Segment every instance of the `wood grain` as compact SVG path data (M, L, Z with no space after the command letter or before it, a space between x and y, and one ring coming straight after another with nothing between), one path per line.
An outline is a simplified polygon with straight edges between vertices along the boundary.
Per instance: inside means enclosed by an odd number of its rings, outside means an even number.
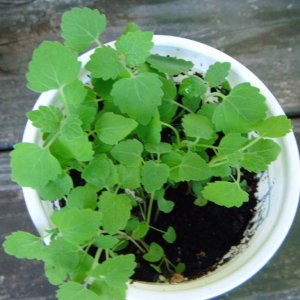
M269 300L300 299L300 290L299 286L300 278L300 264L299 257L300 241L299 237L300 227L300 209L290 232L279 252L275 255L265 268L247 282L233 291L216 299L223 300L229 299L242 300ZM23 260L18 260L5 254L0 247L0 300L49 300L55 299L55 288L48 283L43 273L43 268L42 263ZM0 155L0 226L1 230L0 235L0 243L1 245L6 235L14 231L23 230L36 233L30 219L25 206L20 188L10 180L9 153L3 151ZM300 119L293 120L294 130L299 146L300 144Z
M0 149L10 148L14 143L20 141L26 120L25 113L31 109L38 95L26 89L25 72L34 48L43 40L57 40L59 35L59 24L62 13L72 7L85 5L99 9L108 15L108 29L103 38L104 42L115 39L122 31L124 25L131 21L137 22L143 29L152 30L159 34L173 35L193 39L210 45L224 51L235 58L248 67L266 83L282 105L285 111L296 115L300 113L300 91L298 87L300 75L300 62L299 57L300 51L300 1L267 0L263 1L251 0L246 1L198 0L116 0L112 1L80 0L67 1L41 0L0 0L0 107Z

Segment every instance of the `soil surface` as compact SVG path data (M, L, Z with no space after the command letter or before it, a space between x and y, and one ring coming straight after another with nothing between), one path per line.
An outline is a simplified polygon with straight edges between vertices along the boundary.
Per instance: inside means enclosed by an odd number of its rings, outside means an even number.
M175 208L170 214L160 213L157 222L151 225L163 229L167 229L172 224L177 234L177 239L174 244L170 244L163 240L160 233L151 230L146 237L146 242L156 242L163 247L168 258L174 263L182 262L186 264L186 269L183 275L189 279L194 279L199 277L216 268L218 264L231 247L240 243L244 236L244 233L255 213L255 208L257 201L254 195L256 191L257 179L254 174L244 172L243 178L248 182L248 191L251 199L240 208L226 208L210 202L203 207L195 206L193 202L195 200L192 196L186 195L187 185L182 183L177 189L169 189L166 194L166 199L171 200L175 202ZM148 263L142 258L142 254L131 243L124 253L135 253L138 264L135 273L132 278L135 280L153 282L158 281L158 273L150 267ZM172 275L165 270L165 277Z

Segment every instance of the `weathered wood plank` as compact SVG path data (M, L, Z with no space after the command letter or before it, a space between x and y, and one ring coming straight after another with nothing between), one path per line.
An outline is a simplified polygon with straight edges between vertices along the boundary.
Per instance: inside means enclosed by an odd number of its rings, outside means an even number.
M20 140L25 123L25 113L31 109L38 95L27 90L24 76L33 49L43 40L47 39L54 40L58 38L60 18L62 13L71 7L85 5L98 8L108 15L108 31L103 37L104 42L115 39L129 21L135 21L144 29L153 30L158 34L172 35L190 38L211 45L224 51L236 58L248 67L267 84L287 112L300 112L300 90L296 88L300 74L300 60L298 59L300 47L300 1L267 0L263 1L252 0L244 1L234 0L230 1L212 0L199 1L195 0L157 0L153 1L141 0L122 0L113 1L79 0L69 1L17 0L13 1L3 0L0 4L0 85L1 89L0 100L0 149L8 147Z
M300 244L299 234L300 230L300 209L293 226L284 244L279 251L266 267L250 280L242 286L218 299L225 299L248 300L252 299L261 300L266 300L299 299L300 291L299 287L300 275L300 263L298 258L299 254ZM18 260L5 254L0 247L0 299L3 300L50 300L55 299L55 288L48 283L43 274L43 267L41 263L22 260ZM27 213L20 188L10 180L9 153L0 153L0 226L1 230L0 235L0 245L6 236L13 231L23 230L36 233ZM293 120L294 128L298 143L300 146L300 119Z

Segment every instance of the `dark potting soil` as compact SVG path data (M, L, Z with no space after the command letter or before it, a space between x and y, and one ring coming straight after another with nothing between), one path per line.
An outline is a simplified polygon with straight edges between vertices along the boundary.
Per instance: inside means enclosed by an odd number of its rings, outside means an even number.
M187 185L182 183L177 189L169 189L166 193L166 199L171 200L175 202L175 209L169 214L161 213L156 222L152 226L165 230L170 226L173 226L177 234L177 238L174 244L170 244L165 241L158 232L151 230L148 234L145 240L147 243L155 242L162 246L169 260L175 264L182 262L186 264L186 269L183 275L189 279L194 279L199 277L216 268L224 256L229 251L232 246L239 245L244 236L245 231L255 213L255 208L257 201L255 195L257 183L257 179L255 175L244 171L243 177L248 183L248 192L250 195L250 200L239 208L226 208L210 202L207 205L200 207L193 205L194 197L186 195ZM142 281L157 282L159 274L142 258L142 254L134 245L130 244L122 253L133 253L135 254L138 265L132 279ZM172 277L165 269L164 277Z

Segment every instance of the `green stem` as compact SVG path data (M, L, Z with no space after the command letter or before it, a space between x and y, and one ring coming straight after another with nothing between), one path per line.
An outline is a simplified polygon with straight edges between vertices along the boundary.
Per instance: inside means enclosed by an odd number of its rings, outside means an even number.
M60 132L59 129L58 131L54 133L49 135L45 141L43 147L44 149L48 149L56 139L58 136Z
M176 137L177 144L180 145L180 137L178 132L176 128L169 124L161 121L161 124L166 127L170 128L174 133Z
M153 205L154 201L154 193L151 193L151 195L148 208L147 217L147 221L148 225L150 225L152 210Z
M244 147L239 150L241 152L243 152L247 149L255 144L260 140L262 139L262 137L258 137L256 138L255 138L251 140L250 141L249 143L244 146Z
M94 258L93 264L91 269L93 270L97 265L98 263L103 250L104 249L98 248L96 254Z
M183 105L182 104L175 101L169 101L172 103L183 109L192 114L194 114L194 112L187 107Z
M164 231L155 227L151 226L149 226L150 228L156 231L164 234L165 233L167 232L165 231Z
M139 245L137 241L136 241L130 236L125 233L126 232L119 231L118 234L122 236L131 242L143 253L145 253L145 250Z
M215 96L221 98L223 101L226 97L227 96L219 92L214 92L209 95L210 96Z

